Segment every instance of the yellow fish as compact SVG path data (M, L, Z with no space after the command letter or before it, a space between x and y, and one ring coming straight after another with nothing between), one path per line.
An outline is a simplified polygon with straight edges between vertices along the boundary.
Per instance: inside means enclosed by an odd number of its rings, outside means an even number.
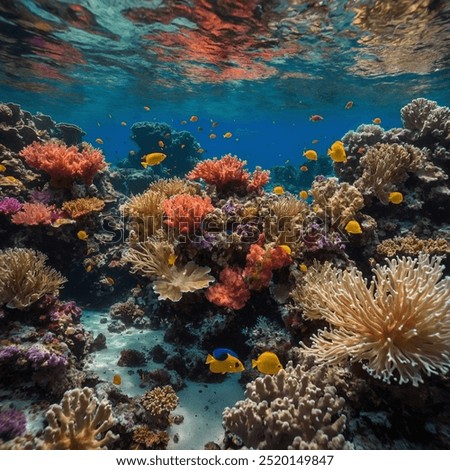
M290 247L287 245L279 245L279 247L283 249L288 255L291 255L292 251Z
M391 192L388 197L389 202L393 203L394 204L398 204L402 203L403 199L403 194L400 192Z
M143 159L144 159L141 163L141 165L145 168L147 168L147 166L154 166L160 164L167 156L167 155L163 153L155 152L156 153L151 153L144 156Z
M232 136L232 133L230 132L225 132L227 133L223 134L223 137L228 139L229 138L233 137Z
M121 376L119 374L115 374L112 381L114 385L121 385L122 381Z
M308 159L313 161L318 159L318 156L316 151L312 150L308 150L304 152L303 155L304 156Z
M104 144L104 141L100 138L96 138L95 141L96 143L100 144Z
M304 273L307 272L308 269L306 265L302 263L302 264L299 265L299 267L300 271Z
M302 199L306 200L308 197L308 192L305 190L303 190L299 192L299 195Z
M263 352L256 360L252 360L252 368L257 368L259 372L265 374L272 375L277 373L284 368L283 367L280 362L276 354L272 352Z
M81 230L77 232L77 237L81 240L87 240L89 236L86 231L82 230Z
M355 220L351 220L346 224L345 229L346 231L351 234L361 234L362 232L362 230L360 224Z
M335 141L330 148L327 153L331 158L334 162L345 162L347 159L346 153L344 148L344 144L340 141Z
M245 369L241 361L237 358L228 354L224 360L219 360L215 359L212 355L208 354L205 363L209 365L209 368L212 373L223 373L221 374L230 373L235 373L244 371Z
M0 172L4 172L6 171L6 167L2 164L0 164Z
M170 266L174 266L176 261L178 257L178 256L172 253L172 254L169 255L168 260L168 265Z
M284 190L282 186L277 186L273 188L273 192L278 195L280 195L284 194Z
M158 145L161 149L164 148L165 145L163 141L161 139L159 142L158 140Z

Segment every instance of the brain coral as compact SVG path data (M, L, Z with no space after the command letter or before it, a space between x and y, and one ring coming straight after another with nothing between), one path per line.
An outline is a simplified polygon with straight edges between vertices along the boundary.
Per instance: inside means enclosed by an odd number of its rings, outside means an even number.
M291 362L275 376L267 375L248 384L246 392L246 400L238 401L233 408L225 408L223 415L225 429L239 436L246 447L257 449L348 449L353 447L342 434L345 427L346 418L342 413L345 400L336 394L336 388L332 386L327 367L315 365L313 356L305 357L300 356L300 363L295 368Z

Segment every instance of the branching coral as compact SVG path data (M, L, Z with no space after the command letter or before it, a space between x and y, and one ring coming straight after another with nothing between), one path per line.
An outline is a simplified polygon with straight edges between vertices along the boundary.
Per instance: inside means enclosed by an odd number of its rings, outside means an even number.
M315 180L312 186L310 192L314 200L314 207L317 217L325 221L329 220L332 227L343 230L346 225L350 220L354 219L356 215L364 206L363 196L357 188L347 183L341 183L335 178Z
M179 399L171 385L167 385L163 387L157 387L150 391L145 393L141 399L142 406L149 414L152 420L162 427L167 427L170 423L170 414L178 405Z
M377 144L368 149L364 156L360 160L360 164L363 170L362 176L353 184L361 191L363 195L371 196L375 196L383 203L388 204L389 193L396 190L396 185L407 180L409 173L413 173L423 167L426 157L424 153L419 149L413 146L407 144L403 145L393 144Z
M177 177L167 179L160 179L151 184L147 190L152 191L162 194L165 198L169 198L175 195L180 194L188 194L192 195L196 194L196 184Z
M106 401L98 402L91 388L69 390L65 393L60 405L52 405L46 415L49 425L44 432L44 441L37 447L46 450L83 450L106 449L108 445L115 441L117 437L109 429L115 424L110 403ZM102 438L97 437L106 432Z
M368 372L388 383L392 380L402 383L411 382L415 387L423 381L421 374L444 374L449 371L450 351L450 278L441 279L444 267L440 265L440 257L431 258L422 254L417 259L403 258L388 260L386 266L378 266L373 270L374 278L368 287L361 273L355 267L343 272L327 263L321 267L310 267L305 277L306 285L299 288L305 315L308 319L323 319L330 323L331 328L323 330L313 337L313 344L309 351L315 354L318 360L332 364L338 364L348 359L363 362Z
M346 418L342 413L345 402L343 398L338 396L329 376L327 367L315 365L313 357L301 358L301 363L294 367L290 361L284 370L275 375L267 375L248 384L245 400L237 402L233 408L225 408L223 415L225 428L240 437L246 447L257 449L347 449L352 447L345 439L342 433L345 427Z
M131 227L135 233L134 238L141 241L145 241L149 237L153 236L162 226L163 212L163 208L162 204L166 197L162 193L150 190L148 190L139 195L131 197L127 203L121 206L121 209L124 215L131 218Z
M14 224L19 225L49 225L52 221L52 208L42 203L31 203L25 202L22 206L21 210L12 215L11 219Z
M396 237L392 239L387 239L378 245L376 249L377 254L384 257L392 257L398 255L416 255L420 253L424 253L432 255L439 255L450 254L450 243L443 238L429 239L420 239L414 235L409 235L404 237Z
M163 209L167 217L165 223L171 227L177 232L184 234L193 233L199 229L203 220L206 215L214 210L214 208L209 197L204 197L186 194L178 194L163 202Z
M67 281L62 275L52 268L45 265L47 256L40 252L29 249L14 248L0 251L0 305L6 304L8 307L22 309L27 307L38 300L46 294L50 293L57 294L62 284Z
M208 288L206 292L206 298L211 302L222 307L227 307L238 310L244 307L246 303L250 298L251 294L245 281L242 275L242 270L238 268L233 268L227 265L221 272L219 278L219 282Z
M80 152L76 146L67 147L65 144L52 141L49 141L44 143L34 142L23 149L19 155L32 167L45 172L50 175L52 183L58 186L71 184L75 179L81 179L87 185L91 184L95 175L101 170L105 168L106 164L102 152L86 144Z
M103 200L96 197L90 197L86 198L80 198L64 202L61 208L68 213L72 218L78 218L88 214L92 212L98 212L102 210L105 206L105 202Z
M166 449L170 439L169 434L165 431L159 431L155 432L150 430L147 426L138 426L133 432L133 449L140 450L162 450Z

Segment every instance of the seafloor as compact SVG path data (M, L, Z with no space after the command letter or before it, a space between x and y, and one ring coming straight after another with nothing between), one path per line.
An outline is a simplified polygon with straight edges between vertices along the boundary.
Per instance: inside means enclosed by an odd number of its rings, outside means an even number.
M82 142L83 131L73 124L54 122L50 116L29 113L13 103L0 105L0 449L450 449L450 282L448 267L449 239L450 109L420 97L400 110L403 128L386 129L372 123L347 132L315 166L318 171L310 187L298 194L302 169L287 165L250 172L236 155L200 160L199 145L189 132L177 132L165 123L135 122L131 136L140 149L114 167L107 165L102 151ZM231 348L247 369L241 373L212 373L204 358L217 347ZM264 351L276 352L284 368L276 374L262 374L250 364ZM141 160L151 164L143 170Z

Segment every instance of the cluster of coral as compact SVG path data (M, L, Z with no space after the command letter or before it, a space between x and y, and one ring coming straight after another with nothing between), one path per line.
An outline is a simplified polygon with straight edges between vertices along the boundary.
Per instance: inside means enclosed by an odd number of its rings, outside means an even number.
M379 126L362 126L342 137L348 159L335 165L335 176L315 174L309 192L311 204L291 193L277 194L264 191L272 174L258 167L250 173L244 161L233 155L185 163L185 177L167 176L171 166L160 165L141 192L127 196L123 184L106 165L101 152L81 143L81 132L69 142L66 129L41 116L33 116L10 104L0 107L1 126L0 230L9 236L0 253L1 373L17 386L29 379L38 387L49 386L55 397L65 397L47 413L48 426L42 437L25 437L23 420L0 436L10 448L166 448L169 438L166 428L178 420L170 414L179 403L175 391L185 386L185 380L224 381L225 375L211 374L204 363L206 354L219 346L231 347L242 358L255 358L263 351L274 351L286 367L276 375L260 377L256 370L244 371L241 382L247 383L246 398L224 412L225 448L291 449L384 448L446 447L426 413L443 405L449 399L450 327L450 284L443 255L449 252L449 231L444 216L449 200L450 110L419 98L401 110L404 128L385 131ZM118 334L129 328L163 328L165 342L176 347L154 346L148 354L162 368L148 370L146 353L126 347L118 359L119 366L137 367L143 387L149 388L141 397L129 398L115 386L83 373L83 358L91 351L105 346L105 337L94 340L83 330L80 308L57 297L67 277L66 291L82 303L87 301L79 291L84 279L90 279L90 291L111 292L108 331ZM195 151L196 143L185 134L175 135L167 126L138 123L131 130L145 155L148 145ZM92 417L84 444L77 439L77 409L88 409ZM415 412L414 390L424 387L431 398L421 413ZM45 385L49 367L61 374L57 383ZM449 415L439 416L439 429L450 429ZM359 231L347 231L348 223L358 224ZM374 425L381 412L383 424ZM390 428L390 441L382 437Z

